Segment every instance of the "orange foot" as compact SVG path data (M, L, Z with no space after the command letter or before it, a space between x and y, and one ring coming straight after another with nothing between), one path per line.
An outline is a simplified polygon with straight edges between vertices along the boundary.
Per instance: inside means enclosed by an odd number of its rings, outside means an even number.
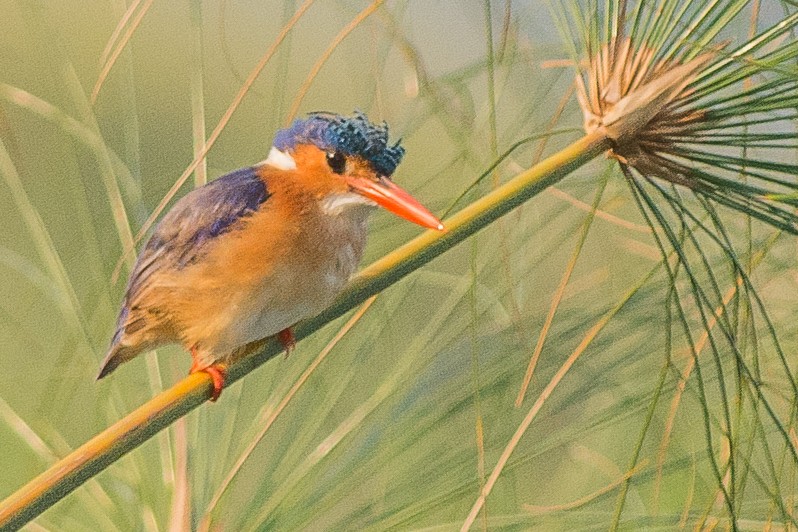
M285 356L287 358L296 346L296 340L293 333L292 329L290 327L280 331L277 335L278 339L283 346L286 352Z
M193 361L192 365L190 369L190 374L198 372L205 372L211 377L213 384L213 391L209 401L216 402L220 396L225 382L227 367L223 364L213 364L205 367L201 367L198 361L196 346L191 348L191 353Z

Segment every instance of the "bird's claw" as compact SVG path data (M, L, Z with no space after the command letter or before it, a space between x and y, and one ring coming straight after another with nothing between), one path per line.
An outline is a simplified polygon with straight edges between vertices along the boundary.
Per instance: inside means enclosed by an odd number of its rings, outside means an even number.
M216 402L220 396L226 379L226 368L222 365L218 364L209 366L201 370L207 373L211 377L213 384L213 391L210 398L210 402Z
M296 346L296 340L294 336L293 332L291 328L287 328L282 330L277 334L277 338L285 349L285 358L287 358Z
M213 386L213 390L210 399L211 402L216 402L220 396L226 379L226 367L221 364L214 364L200 369L193 366L189 373L206 372L211 378Z
M204 372L210 376L213 384L213 390L210 399L211 402L216 402L220 396L226 379L227 367L223 364L213 364L208 366L202 367L198 364L197 352L196 347L192 347L191 352L193 361L189 373Z

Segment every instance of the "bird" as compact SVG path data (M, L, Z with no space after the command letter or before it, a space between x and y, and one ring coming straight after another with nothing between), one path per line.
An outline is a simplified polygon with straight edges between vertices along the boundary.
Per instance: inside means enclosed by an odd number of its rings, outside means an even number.
M97 374L99 380L139 354L167 344L181 344L192 356L190 373L205 372L211 377L213 388L210 399L215 402L223 391L228 364L249 346L275 335L289 354L296 342L291 327L301 320L316 315L333 301L359 266L366 242L368 215L379 206L427 229L445 230L440 220L390 178L406 153L399 140L390 144L387 123L373 124L361 111L349 116L318 111L297 119L276 134L266 160L229 173L193 190L180 199L158 223L131 270L110 346Z

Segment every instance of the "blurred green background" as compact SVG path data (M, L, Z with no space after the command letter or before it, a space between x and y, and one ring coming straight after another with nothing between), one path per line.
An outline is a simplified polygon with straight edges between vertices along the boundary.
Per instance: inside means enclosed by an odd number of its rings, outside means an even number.
M685 345L670 345L665 324L670 286L652 238L616 168L602 158L381 294L307 380L259 441L257 436L296 380L346 322L342 319L300 344L290 359L276 358L225 392L218 403L206 405L122 459L40 517L30 530L330 529L456 529L462 524L488 474L552 376L604 314L627 300L547 399L502 472L476 525L492 529L603 529L610 523L636 447L641 446L620 523L627 528L673 528L724 515L707 454L723 456L723 445L708 448L703 419L717 425L717 387L699 395L694 379L679 380L692 358ZM209 136L247 77L300 4L274 1L0 1L3 29L0 33L0 368L0 498L7 496L51 463L186 374L190 358L176 346L133 361L102 382L93 381L111 334L128 270L114 283L111 274L127 243L195 156L195 130ZM207 155L207 179L266 158L274 132L289 122L291 112L363 110L372 120L386 120L408 151L394 178L440 215L512 144L531 135L545 135L519 148L465 198L471 200L579 136L582 117L573 95L573 65L547 7L543 2L386 2L343 39L298 101L299 90L332 41L368 2L316 1L285 38ZM794 368L798 275L795 238L779 238L752 274ZM741 437L752 476L772 474L793 506L797 478L771 428L757 425ZM514 405L547 312L599 190L599 206L521 407ZM778 519L771 482L750 480L740 494L738 518L752 530ZM383 211L373 215L365 265L413 237L419 230ZM749 251L762 248L774 230L732 219L729 225ZM212 509L209 504L250 444L255 447ZM109 53L121 49L94 103L90 99ZM725 293L734 281L722 258L710 255ZM786 417L795 408L791 392L774 388ZM762 25L780 17L781 5L762 5ZM761 372L780 378L764 347ZM736 378L728 352L730 386ZM755 339L761 320L747 329ZM195 185L192 176L176 197Z

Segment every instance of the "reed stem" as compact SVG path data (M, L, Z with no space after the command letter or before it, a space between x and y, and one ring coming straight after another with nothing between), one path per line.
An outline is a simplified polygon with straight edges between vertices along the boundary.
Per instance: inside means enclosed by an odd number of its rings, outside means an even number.
M520 174L480 199L472 203L445 221L447 229L443 232L428 231L362 270L333 304L321 314L297 325L295 335L298 340L308 336L456 245L610 148L608 139L599 132L586 136ZM188 376L161 393L54 464L0 504L0 530L15 530L33 519L115 461L208 399L212 389L211 379L204 373L196 373ZM241 360L230 367L227 378L228 385L240 379L277 354L280 350L276 342L270 340L259 353Z

